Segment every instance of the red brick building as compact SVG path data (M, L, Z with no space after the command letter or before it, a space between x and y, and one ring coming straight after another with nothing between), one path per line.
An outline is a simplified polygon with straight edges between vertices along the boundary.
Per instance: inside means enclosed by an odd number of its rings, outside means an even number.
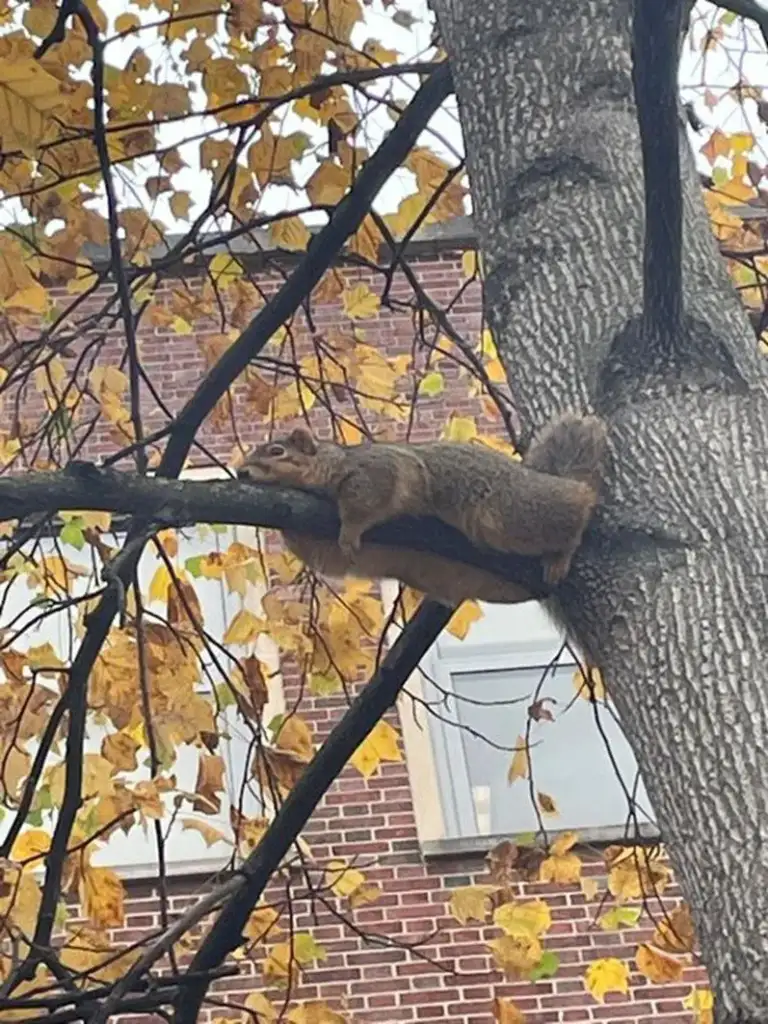
M483 1024L493 1019L493 996L509 997L533 1024L564 1021L689 1021L683 1000L706 982L701 969L689 969L680 983L657 986L638 972L634 959L638 943L651 937L657 920L679 900L673 885L642 916L638 927L604 930L596 920L606 909L606 870L600 847L630 834L626 790L635 793L643 833L653 837L652 817L629 750L610 714L601 711L598 730L592 705L575 697L573 657L561 651L562 641L536 606L488 607L462 643L445 634L390 718L402 735L404 761L387 763L367 781L351 767L332 786L304 835L318 861L336 857L350 861L383 890L379 900L352 910L335 899L308 900L302 872L294 872L294 929L310 932L326 953L303 972L294 999L323 1000L355 1022L373 1024L447 1018L459 1024ZM543 945L560 959L555 976L534 982L505 982L485 943L501 934L491 921L460 924L447 909L452 889L487 880L486 852L500 840L536 830L538 822L527 782L506 783L510 761L532 700L542 700L556 720L533 725L535 789L554 798L560 814L544 821L551 833L573 828L588 845L580 852L599 891L589 900L580 886L516 883L519 899L546 897L554 918ZM477 282L468 283L461 262L472 231L461 222L430 234L412 247L409 260L432 302L450 311L452 324L476 345L481 327L481 296ZM176 412L206 369L205 341L222 336L213 316L208 327L196 319L194 334L180 333L171 324L142 328L142 362L168 410ZM97 862L118 867L128 881L127 918L117 937L131 943L160 924L153 837L135 829L127 836L119 834L99 853ZM207 847L200 834L176 822L167 839L170 908L176 914L195 900L228 856L223 843ZM448 363L441 366L447 390L433 398L420 396L410 436L416 440L439 436L450 413L476 417L481 430L499 430ZM411 308L412 290L399 272L391 289L395 307L360 323L367 343L401 353L411 352L418 332ZM321 735L344 713L346 696L308 697L294 668L276 665L283 672L270 683L270 705L275 714L296 705ZM236 429L223 420L205 427L201 436L208 449L226 462L236 449L263 438L264 424L249 412L248 396L238 389L233 399ZM589 963L604 956L628 962L632 989L598 1003L585 990L584 974ZM310 335L350 329L337 301L319 306L293 324L298 354L309 351ZM238 604L215 580L198 581L210 632L222 634ZM241 974L213 985L215 999L238 1003L263 986L259 965L240 960ZM236 773L249 755L235 723L225 752ZM115 450L107 429L99 427L84 449L91 457ZM268 295L279 286L279 274L258 262L252 270ZM382 281L366 270L344 269L348 285L364 282L380 294ZM203 1019L240 1019L237 1008L208 1004ZM211 536L185 540L185 558L211 546ZM164 422L156 401L148 395L147 431ZM178 784L194 789L194 773L180 754ZM168 280L162 287L198 289L200 279L188 274L183 281ZM33 642L66 642L53 625ZM210 461L198 451L193 458L195 474L205 475ZM328 420L318 401L310 417L318 428ZM607 737L623 781L618 780L603 737ZM230 810L225 798L219 815L225 824ZM229 532L218 537L222 549L232 540ZM384 600L392 600L391 587L383 586Z

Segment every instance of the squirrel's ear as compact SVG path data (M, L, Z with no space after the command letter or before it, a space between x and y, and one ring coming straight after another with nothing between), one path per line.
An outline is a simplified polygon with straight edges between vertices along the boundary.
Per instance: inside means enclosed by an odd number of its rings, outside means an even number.
M292 445L301 452L307 455L314 455L317 451L317 447L313 437L306 428L298 427L291 432L289 439Z

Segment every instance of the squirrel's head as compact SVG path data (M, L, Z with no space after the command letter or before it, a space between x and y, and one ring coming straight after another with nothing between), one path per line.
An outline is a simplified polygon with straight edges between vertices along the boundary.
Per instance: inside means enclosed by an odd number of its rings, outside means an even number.
M318 478L317 467L317 444L310 433L304 428L296 428L287 436L275 438L269 442L255 446L246 457L237 474L239 479L260 483L277 482L320 486L323 482Z

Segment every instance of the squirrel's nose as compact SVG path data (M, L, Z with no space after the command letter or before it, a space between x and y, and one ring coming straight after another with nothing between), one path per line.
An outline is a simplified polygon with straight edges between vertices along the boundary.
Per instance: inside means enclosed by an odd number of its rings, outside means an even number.
M247 469L243 468L239 468L237 471L237 478L240 480L248 480L249 476Z

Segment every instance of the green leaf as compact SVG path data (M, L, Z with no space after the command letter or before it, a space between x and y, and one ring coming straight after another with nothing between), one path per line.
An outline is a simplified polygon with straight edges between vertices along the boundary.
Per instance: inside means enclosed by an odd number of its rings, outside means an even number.
M223 710L236 704L236 701L231 687L225 683L221 683L214 687L218 707Z
M627 907L617 906L608 911L598 919L598 923L603 930L609 931L619 929L622 925L626 927L633 927L637 924L642 912L642 907Z
M65 524L59 535L62 542L71 546L78 550L82 550L85 544L85 539L83 531L83 522L79 517L75 517Z
M201 568L203 557L202 555L188 558L184 564L186 571L194 578L199 578L201 575Z
M338 674L332 673L325 674L317 672L312 674L309 682L308 689L312 695L324 697L333 695L339 693L342 689L342 682Z
M559 955L551 951L545 951L542 956L540 961L532 970L529 975L531 980L536 981L548 977L553 977L559 968Z
M272 740L273 742L282 725L285 716L282 714L278 714L273 717L273 719L268 723L267 728L271 735Z
M434 371L427 374L421 381L418 389L418 393L427 397L435 397L443 392L445 385L443 376L439 371Z

